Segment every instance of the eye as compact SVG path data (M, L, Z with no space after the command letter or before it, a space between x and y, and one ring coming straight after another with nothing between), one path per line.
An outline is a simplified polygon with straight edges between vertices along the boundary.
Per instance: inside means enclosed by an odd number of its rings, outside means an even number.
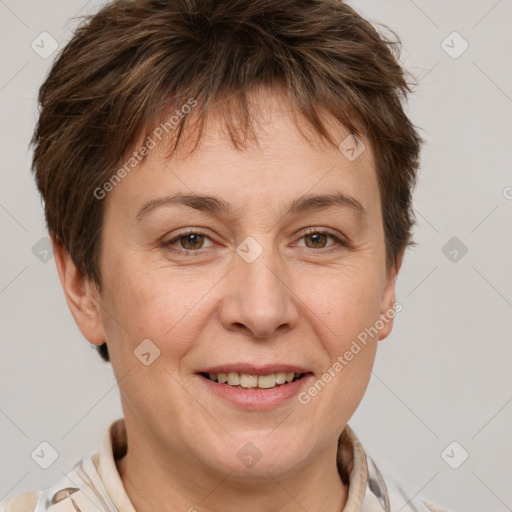
M210 239L203 231L189 229L191 230L180 233L173 238L162 242L162 246L178 253L185 254L187 255L192 252L198 252L206 247L205 242Z
M180 233L168 240L163 241L161 246L179 255L189 256L202 254L207 247L214 245L214 243L206 233L197 229L189 229ZM319 228L309 228L299 241L304 240L304 244L299 243L298 245L310 249L314 252L330 252L349 247L349 243L334 234Z
M299 239L305 241L305 247L312 249L325 249L332 250L330 246L338 246L333 249L335 250L344 247L348 247L348 243L342 240L337 236L329 232L322 230L318 228L309 228L305 234ZM333 243L329 244L329 240L333 241Z

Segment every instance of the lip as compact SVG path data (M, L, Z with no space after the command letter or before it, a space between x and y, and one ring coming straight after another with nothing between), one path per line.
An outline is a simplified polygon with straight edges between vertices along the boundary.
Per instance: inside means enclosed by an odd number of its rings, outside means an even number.
M288 373L290 372L302 374L311 373L311 370L304 367L286 364L274 364L262 366L256 366L249 363L236 363L234 364L230 364L220 365L199 370L197 373L231 373L229 372L242 373L252 375L268 375L273 373L284 372Z
M292 382L267 389L254 388L248 389L238 388L215 382L200 374L196 374L197 377L210 393L242 409L250 411L257 411L266 410L278 407L297 395L303 388L307 386L313 377L313 373L309 372L294 372L297 373L305 373L301 378ZM252 373L258 375L270 373L275 373L266 369L259 368L260 373ZM216 373L223 371L221 370L209 372Z

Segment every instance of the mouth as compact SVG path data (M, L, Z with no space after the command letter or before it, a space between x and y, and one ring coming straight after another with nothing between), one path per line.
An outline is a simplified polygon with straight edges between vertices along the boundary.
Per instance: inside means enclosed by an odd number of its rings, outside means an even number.
M259 367L249 363L237 363L233 364L205 368L196 373L198 378L204 385L204 389L221 400L235 406L239 409L250 411L256 411L271 410L287 403L311 382L314 378L313 372L309 371L307 367L277 363Z
M270 389L282 387L302 379L311 372L300 373L294 372L280 372L258 375L246 373L230 372L199 372L200 376L213 382L234 388L246 390Z

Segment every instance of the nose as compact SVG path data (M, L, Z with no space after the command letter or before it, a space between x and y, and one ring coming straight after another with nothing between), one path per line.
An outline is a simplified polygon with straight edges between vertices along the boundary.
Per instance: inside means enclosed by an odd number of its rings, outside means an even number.
M283 333L294 328L297 324L299 317L297 306L297 299L288 281L284 264L278 257L274 256L271 249L266 249L256 260L249 263L235 254L234 267L229 273L229 281L226 285L226 294L223 299L220 310L220 320L225 330L244 332L254 338L268 338L278 333Z

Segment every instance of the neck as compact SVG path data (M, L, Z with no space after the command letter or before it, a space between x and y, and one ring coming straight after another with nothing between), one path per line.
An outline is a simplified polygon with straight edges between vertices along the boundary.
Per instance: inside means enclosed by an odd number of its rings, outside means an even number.
M339 475L336 463L337 446L335 442L329 451L320 455L302 470L279 476L268 473L268 477L257 481L236 479L227 474L220 474L203 464L194 461L182 454L162 455L162 450L153 450L147 445L130 446L126 455L116 463L127 494L137 512L151 512L158 509L164 512L184 511L195 512L238 512L242 510L249 512L258 512L262 510L269 512L302 512L306 510L321 510L327 512L341 512L345 506L348 490Z

